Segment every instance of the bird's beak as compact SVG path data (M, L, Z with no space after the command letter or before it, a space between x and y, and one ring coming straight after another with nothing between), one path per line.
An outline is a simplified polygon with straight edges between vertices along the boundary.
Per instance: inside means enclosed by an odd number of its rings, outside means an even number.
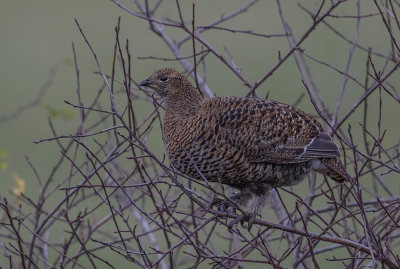
M144 80L140 82L139 86L150 86L151 84L148 79L144 79Z

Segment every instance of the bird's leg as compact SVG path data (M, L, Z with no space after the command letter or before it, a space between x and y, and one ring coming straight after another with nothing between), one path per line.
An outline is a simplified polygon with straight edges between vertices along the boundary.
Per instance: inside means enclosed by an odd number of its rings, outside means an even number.
M248 229L250 229L254 221L257 214L252 212L247 212L247 204L252 200L253 194L242 190L242 191L231 196L227 199L214 198L210 206L217 206L218 210L222 212L227 212L228 208L232 208L232 212L236 212L236 207L239 206L244 209L244 214L239 215L239 216L228 224L228 229L231 230L233 226L239 223L244 227L244 222L248 220Z
M229 228L236 224L240 222L243 228L244 221L248 221L248 226L247 228L249 232L256 218L256 217L261 215L262 208L263 208L266 202L267 193L268 189L260 192L260 187L256 193L253 188L249 189L244 188L237 196L237 202L244 214L238 217L229 224Z
M251 186L248 188L242 188L239 193L235 194L228 199L222 199L216 198L211 202L211 206L217 206L220 211L226 212L229 207L233 208L233 213L238 206L243 214L239 215L236 219L232 220L228 225L229 231L235 224L236 226L239 222L243 228L244 222L247 221L248 225L247 229L250 230L257 216L259 216L266 202L267 192L268 194L268 189L263 186L257 185L255 186Z

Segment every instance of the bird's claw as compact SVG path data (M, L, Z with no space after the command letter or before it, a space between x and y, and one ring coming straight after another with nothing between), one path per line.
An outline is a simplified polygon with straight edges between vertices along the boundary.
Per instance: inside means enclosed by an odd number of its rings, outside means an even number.
M227 225L229 231L232 231L233 226L238 225L236 224L240 223L242 228L243 228L244 224L245 219L246 221L247 216L243 215L239 215L237 218L228 223L228 227Z
M248 231L249 233L254 223L256 216L255 214L251 214L249 217L248 224Z
M255 214L251 214L249 215L240 215L235 219L228 224L228 228L230 232L235 224L236 226L239 222L241 226L241 227L245 229L244 224L246 220L248 223L247 229L250 233L250 231L254 223L256 216Z

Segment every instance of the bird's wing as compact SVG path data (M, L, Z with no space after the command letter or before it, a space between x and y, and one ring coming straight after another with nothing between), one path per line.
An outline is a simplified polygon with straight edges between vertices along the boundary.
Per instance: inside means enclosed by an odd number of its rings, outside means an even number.
M242 152L250 162L267 162L280 164L291 163L298 163L318 158L333 158L341 155L336 144L332 142L331 136L327 133L323 132L322 126L309 115L302 111L288 105L268 100L256 98L242 98L226 97L216 101L223 104L225 108L221 110L221 106L216 115L216 124L220 126L221 137L232 147Z

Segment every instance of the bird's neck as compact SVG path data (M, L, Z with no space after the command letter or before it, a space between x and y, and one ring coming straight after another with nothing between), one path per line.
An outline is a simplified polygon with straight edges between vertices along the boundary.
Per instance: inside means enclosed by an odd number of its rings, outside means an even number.
M201 104L204 99L204 97L199 93L197 89L190 85L191 88L182 92L182 91L178 94L176 96L172 95L165 99L166 107L166 117L173 119L183 119L191 116L196 114L200 108Z

